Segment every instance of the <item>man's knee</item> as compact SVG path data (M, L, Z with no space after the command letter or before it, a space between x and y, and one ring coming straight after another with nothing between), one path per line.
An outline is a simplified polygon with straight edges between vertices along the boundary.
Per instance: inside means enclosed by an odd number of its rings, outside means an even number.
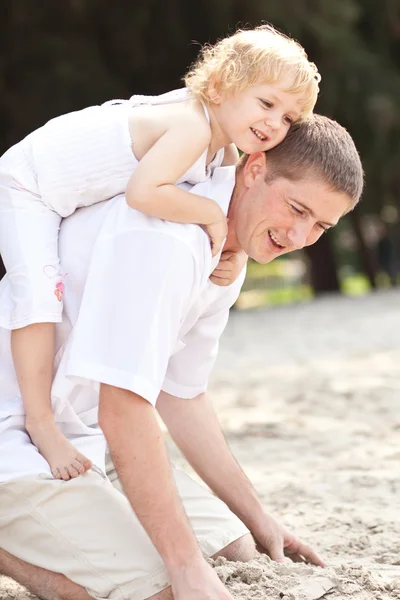
M251 534L246 534L233 542L214 555L214 558L218 556L222 556L228 560L233 561L247 562L251 560L255 557L256 553L256 548L254 540Z

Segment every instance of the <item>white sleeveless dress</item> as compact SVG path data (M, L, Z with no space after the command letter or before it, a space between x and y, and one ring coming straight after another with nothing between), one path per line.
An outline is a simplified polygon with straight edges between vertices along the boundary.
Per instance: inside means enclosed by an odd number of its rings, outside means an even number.
M65 287L73 273L63 273L58 254L58 234L61 218L71 215L76 209L109 199L124 192L128 181L138 162L132 151L128 120L128 114L132 107L143 104L164 104L184 101L190 97L187 89L183 88L158 96L134 96L128 100L115 100L64 115L53 119L12 147L0 159L0 252L7 272L0 284L0 328L15 329L39 322L60 322L62 318L62 300ZM188 182L194 184L205 181L222 162L224 153L221 149L210 164L206 166L207 150L176 183ZM205 115L210 118L204 104Z

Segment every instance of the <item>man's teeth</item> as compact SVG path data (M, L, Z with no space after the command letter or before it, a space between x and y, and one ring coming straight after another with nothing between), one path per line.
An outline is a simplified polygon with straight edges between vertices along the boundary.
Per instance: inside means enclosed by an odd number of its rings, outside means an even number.
M275 244L281 248L282 248L286 247L280 243L271 231L268 231L270 237Z
M260 140L265 141L266 137L264 136L258 131L252 128L251 129L252 131Z

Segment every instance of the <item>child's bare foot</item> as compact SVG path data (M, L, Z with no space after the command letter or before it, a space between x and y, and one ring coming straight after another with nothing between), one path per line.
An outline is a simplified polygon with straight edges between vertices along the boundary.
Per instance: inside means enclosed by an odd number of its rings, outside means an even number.
M59 430L53 421L37 422L29 422L27 418L26 427L33 443L49 464L54 478L59 479L68 480L76 477L88 470L93 466L91 461L77 450L64 436Z

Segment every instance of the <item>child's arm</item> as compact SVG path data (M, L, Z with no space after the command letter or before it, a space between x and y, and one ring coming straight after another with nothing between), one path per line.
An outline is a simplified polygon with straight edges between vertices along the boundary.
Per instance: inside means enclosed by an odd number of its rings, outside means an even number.
M214 255L219 251L227 232L227 223L225 215L217 203L212 199L193 194L175 185L176 181L189 169L209 146L211 138L211 133L208 123L203 119L196 115L189 113L170 126L141 159L137 167L129 180L126 191L126 198L128 205L148 215L177 222L202 224L206 227L213 225L209 233L212 238L212 247Z
M210 276L210 280L215 284L221 286L227 286L233 283L239 276L247 261L248 257L244 251L232 252L234 251L227 251L222 252L220 260L216 268ZM239 153L236 146L233 143L225 147L223 166L235 165L239 158Z

